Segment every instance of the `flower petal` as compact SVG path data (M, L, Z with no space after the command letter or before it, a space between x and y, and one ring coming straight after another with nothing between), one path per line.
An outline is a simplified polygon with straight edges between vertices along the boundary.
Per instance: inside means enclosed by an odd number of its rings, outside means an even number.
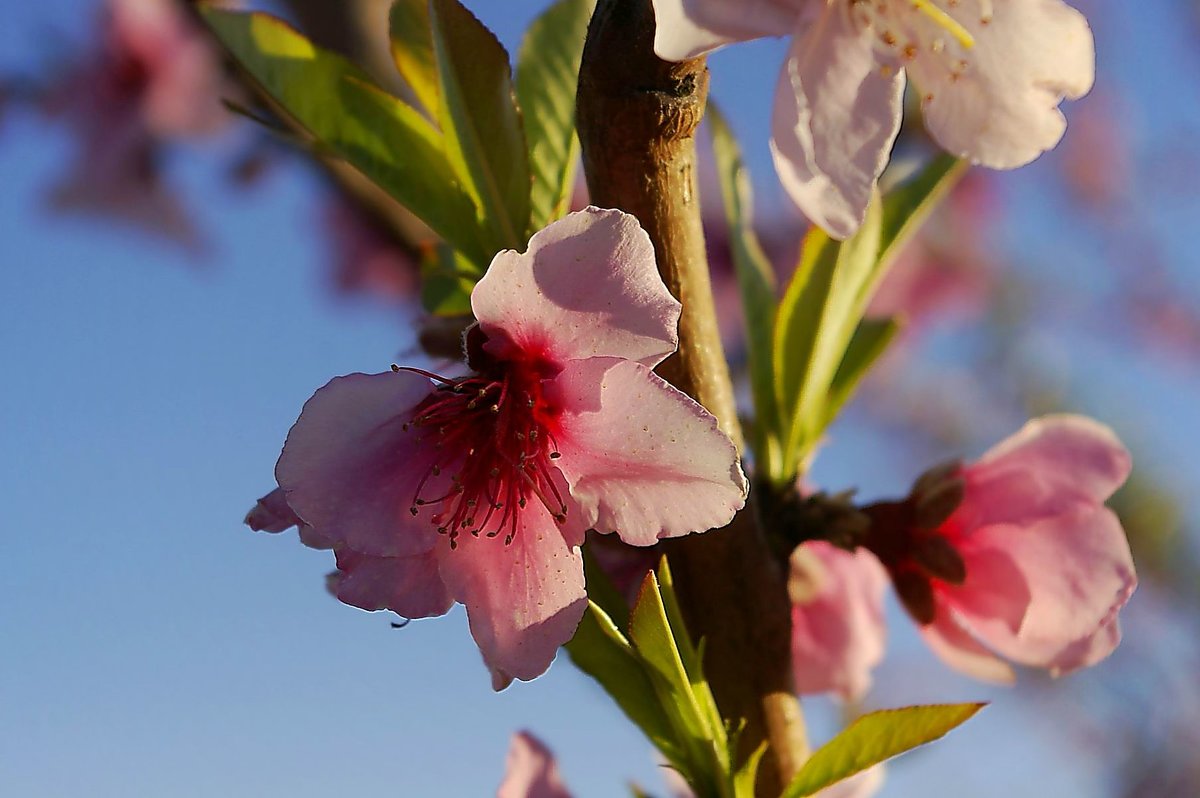
M982 645L953 617L953 611L941 604L933 623L919 627L922 636L937 656L950 667L967 675L984 681L1002 684L1011 684L1015 682L1015 674L1012 668Z
M528 732L523 731L513 735L508 754L504 779L498 789L496 798L570 798L570 794L562 780L556 761L551 751L538 739Z
M572 362L547 385L547 399L562 409L557 442L562 456L558 463L582 514L598 532L616 532L626 543L645 546L662 539L725 525L744 504L747 488L735 447L704 408L669 385L642 364L608 358Z
M1077 503L1102 503L1125 481L1131 471L1131 460L1128 452L1110 428L1086 417L1074 415L1051 415L1030 421L1018 432L991 449L976 463L964 469L967 491L964 503L951 519L960 526L970 528L999 523L1027 524L1041 518L1067 512Z
M664 60L679 61L700 56L727 44L769 36L786 36L793 28L801 0L741 0L735 3L724 0L653 0L656 22L654 49L657 55Z
M975 46L961 54L967 68L957 73L948 68L949 58L943 53L924 52L907 66L911 79L920 87L925 124L934 139L949 152L989 167L1005 169L1024 165L1059 142L1067 124L1058 106L1064 98L1079 98L1090 90L1094 76L1094 47L1092 35L1084 16L1059 0L1009 0L988 4L986 21L979 0L963 3L953 15L974 38Z
M857 32L841 8L811 2L797 29L777 87L773 114L771 147L777 171L784 187L803 213L835 238L847 238L861 225L877 179L885 166L900 125L904 80L902 71L879 63L870 35Z
M835 691L845 701L856 701L864 695L871 683L871 670L883 659L886 633L883 605L884 593L889 580L883 566L868 551L848 552L822 541L811 541L797 548L791 558L792 644L795 690L802 695Z
M988 614L956 602L960 617L977 635L1000 654L1019 663L1064 672L1099 661L1109 654L1119 637L1112 627L1119 611L1133 594L1137 581L1128 543L1116 515L1104 507L1081 505L1072 512L1020 528L1000 526L980 530L973 539L986 541L996 549L1002 549L1020 572L1029 592L1029 606L1018 629ZM968 562L968 582L956 592L963 593L973 582L972 562Z
M472 293L472 309L488 339L487 349L500 356L514 357L510 349L560 365L571 359L605 356L628 358L654 366L676 349L680 304L670 295L657 270L653 246L635 217L622 212L589 207L550 224L532 237L524 254L509 249L498 254Z
M512 542L506 546L503 535L493 538L460 535L453 550L443 538L437 550L440 572L452 595L466 606L472 633L499 689L512 679L531 680L546 671L559 647L572 637L587 605L581 553L577 547L568 546L551 515L540 503L531 502L518 518L517 532Z
M423 618L443 615L451 608L453 601L439 575L436 553L432 551L408 557L373 557L343 548L336 552L338 570L331 588L338 599L344 603L369 611L390 610L405 618Z
M303 521L315 528L322 536L362 553L378 556L416 555L433 548L437 533L427 519L414 519L409 513L416 487L432 454L403 429L413 409L432 389L427 379L407 372L380 374L354 374L336 378L311 396L289 434L276 468L276 479L285 493L287 503Z

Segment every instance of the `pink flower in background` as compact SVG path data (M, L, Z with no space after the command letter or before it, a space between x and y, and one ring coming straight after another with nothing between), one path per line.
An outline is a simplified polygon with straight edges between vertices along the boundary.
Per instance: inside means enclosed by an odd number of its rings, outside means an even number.
M562 780L553 754L540 740L529 733L522 731L513 735L508 754L504 779L498 789L496 798L571 798Z
M70 68L42 99L47 112L65 117L78 139L79 151L71 170L51 194L54 208L113 216L193 246L198 243L198 236L181 204L164 183L160 173L161 145L165 140L211 134L229 119L219 103L225 87L219 61L209 42L174 0L110 0L104 22L102 50Z
M871 683L871 670L883 659L886 633L883 602L888 580L887 573L872 554L866 551L848 552L824 541L812 541L800 545L792 554L788 587L792 605L792 655L796 691L801 695L834 692L845 701L856 701L864 695Z
M335 287L342 292L362 291L391 300L409 300L418 292L420 265L416 247L406 247L397 236L369 216L366 211L339 197L331 200L325 207L323 221L330 238L329 250L334 266L332 275Z
M792 43L778 84L773 113L772 151L782 183L803 212L832 235L842 239L857 230L899 128L906 73L918 87L925 126L936 141L949 152L985 166L1004 169L1021 166L1058 143L1066 127L1058 106L1063 98L1077 98L1089 92L1095 72L1092 35L1083 16L1059 0L737 0L654 0L657 23L655 50L665 60L679 60L699 56L727 44L767 36L792 36Z
M659 278L649 238L631 215L591 208L568 216L533 236L526 253L501 252L471 295L477 325L467 333L469 376L450 380L412 369L337 377L311 397L289 435L275 472L291 511L338 550L338 598L366 609L386 608L410 618L441 614L455 601L465 604L473 633L499 689L513 678L532 679L548 668L558 646L570 639L586 605L580 545L587 529L616 533L624 541L637 546L725 524L742 505L747 488L734 446L704 409L650 371L675 349L679 306Z
M870 506L874 530L868 546L887 566L903 604L921 625L922 634L937 654L951 666L977 678L1007 683L1015 677L1005 660L1062 674L1099 662L1111 653L1121 639L1117 616L1138 583L1126 538L1118 519L1103 503L1128 478L1131 457L1110 429L1083 416L1059 415L1036 419L971 465L937 469L921 478L908 501Z

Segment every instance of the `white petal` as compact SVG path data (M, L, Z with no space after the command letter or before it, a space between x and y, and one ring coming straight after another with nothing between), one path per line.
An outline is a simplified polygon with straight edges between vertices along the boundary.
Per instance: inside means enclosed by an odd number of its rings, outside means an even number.
M902 72L879 63L870 35L859 35L840 8L827 7L817 16L806 14L794 38L776 93L773 115L771 148L778 174L786 190L805 215L836 238L847 238L861 225L878 177L887 163L891 146L899 129L904 78Z

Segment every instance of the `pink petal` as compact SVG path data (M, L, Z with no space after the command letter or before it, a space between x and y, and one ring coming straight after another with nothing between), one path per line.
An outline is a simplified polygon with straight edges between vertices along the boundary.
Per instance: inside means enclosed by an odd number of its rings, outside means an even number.
M390 610L405 618L422 618L444 615L454 603L439 575L436 555L433 551L408 557L372 557L347 549L339 549L336 554L338 568L332 588L339 601L368 611Z
M298 528L298 534L301 542L310 548L325 550L334 548L336 541L329 539L301 520L287 503L282 488L276 488L258 501L243 520L253 531L264 531L270 533L280 533L294 526Z
M864 549L852 554L820 540L802 544L792 555L792 645L795 688L800 695L835 691L845 701L856 701L864 695L871 683L871 670L883 659L886 632L882 602L888 582L886 571L874 557Z
M1040 518L1065 512L1079 502L1102 503L1126 480L1131 468L1130 455L1110 428L1086 417L1073 415L1051 415L1030 421L1019 431L987 452L979 461L963 470L967 485L966 500L953 520L962 527L969 528L999 523L1029 523Z
M968 561L966 584L954 590L955 606L964 622L988 645L1007 658L1023 664L1064 672L1099 661L1109 654L1119 638L1114 623L1118 612L1133 594L1137 581L1127 539L1116 516L1104 507L1080 505L1074 511L1020 528L999 526L978 531L974 539L1004 551L1021 574L1029 595L1029 604L1022 623L1016 629L978 607L963 603L959 597L969 592L975 580L974 564Z
M551 751L538 739L528 732L521 731L513 736L508 754L504 779L497 791L497 798L570 798L570 794L562 781L557 764Z
M452 595L466 606L473 636L499 687L512 678L530 680L547 670L558 648L572 637L587 605L581 556L578 547L568 546L551 515L540 503L530 503L519 517L516 537L506 546L503 535L493 538L459 535L455 550L443 539L438 548L439 570Z
M967 578L963 585L957 586L939 582L935 587L940 601L953 607L957 617L972 619L968 624L976 634L987 640L989 635L981 633L976 621L985 618L990 628L1002 627L1014 635L1025 621L1032 598L1030 586L1020 564L1014 560L1008 544L1012 537L1023 533L1022 528L998 525L980 530L957 548L966 568Z
M799 24L775 93L771 146L776 168L784 187L803 213L835 238L847 238L861 225L879 175L885 166L900 125L904 79L900 70L880 65L871 34L860 34L840 7L811 2Z
M410 512L417 485L430 463L431 453L416 444L414 436L405 434L404 424L409 421L413 407L432 391L427 379L407 372L376 374L355 374L336 378L311 396L290 432L276 468L276 478L294 512L323 536L362 553L377 556L407 556L431 550L438 535L426 518L413 518Z
M922 52L906 69L920 90L925 123L934 139L949 152L993 168L1013 168L1024 164L1058 143L1067 125L1058 107L1063 98L1079 98L1090 90L1094 76L1094 48L1092 34L1083 15L1059 0L1007 0L990 4L990 20L985 24L977 2L951 13L975 39L974 47L961 53L953 43L942 53ZM955 77L949 67L961 57L967 66Z
M735 447L706 410L639 363L608 358L571 362L557 377L547 383L546 394L551 403L562 408L561 431L556 433L561 459L557 461L583 518L599 532L616 532L627 544L648 546L660 539L725 525L744 504L747 488Z
M502 357L535 356L559 365L571 359L605 356L628 358L653 367L676 348L680 305L669 293L657 271L653 246L633 215L590 207L550 224L532 237L525 253L508 250L499 253L472 293L472 308L489 340L487 348Z
M791 32L802 0L741 0L737 3L726 0L653 0L656 22L654 49L659 58L670 61L679 61L700 56L727 44L769 36L783 36Z
M1015 674L1010 666L993 654L970 635L954 618L950 609L940 605L934 623L919 627L922 636L937 656L952 668L976 679L1002 684L1011 684L1015 682Z

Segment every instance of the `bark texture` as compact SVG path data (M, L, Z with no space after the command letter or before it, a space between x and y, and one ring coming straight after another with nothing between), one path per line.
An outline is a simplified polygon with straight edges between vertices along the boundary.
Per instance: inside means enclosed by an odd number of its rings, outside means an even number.
M653 54L654 18L650 0L600 0L590 26L580 74L577 120L591 200L596 205L621 209L637 216L653 242L663 280L683 305L679 351L659 367L660 374L709 409L740 448L742 441L730 379L718 331L708 271L697 191L695 132L705 109L709 75L703 59L668 64ZM807 754L802 717L790 681L790 607L786 591L786 574L771 554L752 506L748 506L727 528L668 542L668 553L692 636L707 639L706 670L722 713L729 719L746 718L743 754L768 739L771 747L760 769L758 795L776 797Z

